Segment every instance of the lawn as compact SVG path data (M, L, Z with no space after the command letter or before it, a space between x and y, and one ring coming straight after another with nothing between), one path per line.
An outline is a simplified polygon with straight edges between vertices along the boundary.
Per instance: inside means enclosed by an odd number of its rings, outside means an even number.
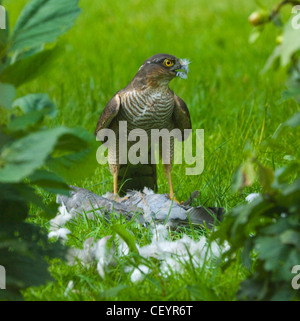
M261 72L275 45L276 31L270 25L254 44L248 42L252 28L247 18L256 8L255 1L210 0L108 1L81 0L79 5L82 10L74 26L59 42L63 51L42 76L18 89L18 96L39 92L47 92L58 108L58 117L46 120L49 127L64 125L71 127L81 126L93 133L99 116L109 99L120 89L126 86L145 59L157 53L167 53L192 60L187 80L177 78L172 81L169 87L186 102L190 112L193 129L204 129L205 135L204 154L204 172L198 176L185 176L184 165L175 165L172 172L174 189L178 200L186 200L193 191L200 190L199 196L192 204L199 205L224 207L226 211L243 202L249 193L261 191L258 183L238 193L231 191L232 177L236 169L245 160L244 147L251 145L261 163L275 169L285 164L284 154L299 156L299 133L295 131L279 139L279 143L286 147L280 153L262 145L275 131L279 125L299 110L299 106L294 100L280 101L282 92L285 87L285 70ZM100 277L95 264L81 265L80 263L70 266L59 259L50 261L50 270L54 280L41 287L29 288L23 293L26 300L235 300L239 283L248 274L238 262L224 272L213 259L207 259L204 266L194 267L186 264L183 273L175 273L162 278L156 269L142 282L132 282L126 268L127 260L120 258L104 280ZM84 240L92 236L98 238L112 234L111 226L100 220L91 221L80 220L66 224L71 231L66 246L82 248ZM113 190L113 181L108 166L99 166L95 173L81 180L69 181L74 185L86 188L100 195ZM129 221L125 227L134 233L137 243L141 246L149 243L152 236L148 229ZM180 239L185 233L196 240L203 235L209 236L209 231L183 228L168 233L171 240ZM2 3L8 9L13 25L26 0L7 0ZM158 193L168 193L168 183L163 172L163 166L159 164L158 179ZM30 220L49 229L49 221L39 217L37 209L32 207ZM74 291L64 292L71 279L74 283ZM53 195L43 193L44 200L53 199ZM261 1L269 5L277 1Z

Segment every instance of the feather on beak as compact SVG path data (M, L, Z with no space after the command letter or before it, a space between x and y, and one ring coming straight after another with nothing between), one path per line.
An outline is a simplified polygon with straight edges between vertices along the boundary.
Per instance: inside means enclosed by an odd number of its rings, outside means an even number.
M183 71L178 71L176 75L177 76L178 76L182 79L187 79L187 74L189 71L189 65L191 62L187 59L183 58L185 59L180 59L181 68L179 68Z

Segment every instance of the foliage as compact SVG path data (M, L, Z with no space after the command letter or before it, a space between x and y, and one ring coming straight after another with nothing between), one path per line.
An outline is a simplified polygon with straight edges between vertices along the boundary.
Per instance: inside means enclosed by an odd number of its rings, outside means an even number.
M293 97L298 102L300 102L300 59L300 50L299 31L300 21L299 17L300 1L284 0L279 3L270 11L264 6L260 5L260 9L249 16L249 20L255 27L251 35L258 35L249 39L254 42L265 28L268 23L273 23L277 28L276 46L267 61L263 69L264 73L271 68L278 69L280 66L288 69L288 75L286 83L287 89L282 94L282 99L284 100ZM286 22L284 24L284 14L282 13L283 9L286 5L291 5L290 14ZM260 22L257 24L257 19Z
M57 117L46 116L43 124L52 127L64 125L70 127L80 125L92 132L102 109L115 92L126 86L145 59L158 52L167 52L192 61L190 74L187 80L174 79L170 87L186 102L191 114L194 129L200 128L205 130L205 169L201 176L186 176L184 165L175 165L171 175L177 191L176 199L185 201L194 190L200 190L199 197L194 201L194 205L221 206L227 210L244 201L247 194L262 190L257 182L242 189L240 193L230 193L232 173L236 167L244 161L242 150L246 141L250 141L258 161L265 167L278 168L286 165L288 155L298 158L300 150L297 146L299 139L299 129L290 130L286 125L282 127L282 134L275 141L277 151L260 143L272 136L278 125L292 116L299 108L293 99L280 100L285 78L283 68L277 72L269 71L262 76L260 72L273 48L276 40L276 30L280 33L280 28L266 27L254 46L248 43L250 25L245 22L245 17L256 8L253 1L172 0L137 1L86 0L80 2L82 12L73 28L60 41L66 53L44 65L47 72L34 80L23 84L17 92L21 95L37 92L46 92L58 108ZM131 282L122 262L118 263L113 271L102 281L95 265L91 267L84 266L79 262L71 267L61 260L55 259L50 261L50 272L55 281L42 286L29 288L23 291L26 300L221 300L235 300L239 282L246 277L243 266L238 259L224 272L211 260L207 260L206 269L200 270L188 264L185 273L171 275L166 279L160 279L155 271L150 278L137 283ZM71 231L66 246L82 248L84 241L91 236L98 239L113 232L110 225L95 221L79 219L73 223L68 222L67 228ZM87 179L75 178L74 185L87 188L100 195L112 190L112 178L107 166L98 166L97 171ZM132 222L122 222L124 227L135 234L139 247L151 243L151 235L147 228L133 226ZM11 22L16 21L16 15L28 0L3 0L3 4L10 13ZM172 240L186 234L196 240L201 236L201 231L194 229L194 236L188 226L169 233ZM158 166L159 193L168 193L168 185L162 166ZM48 227L48 220L38 216L39 209L31 208L32 216L29 221ZM71 279L74 284L73 289L64 294ZM40 192L43 199L48 200L50 195L46 192ZM260 0L271 4L275 0ZM47 46L47 50L51 50L52 46Z
M29 215L29 204L40 207L49 218L57 213L57 205L53 202L45 205L43 199L35 192L43 190L47 192L65 194L70 190L65 178L74 178L82 176L82 171L74 168L82 166L87 176L88 163L90 169L94 170L95 139L92 134L80 128L68 128L63 126L52 128L43 127L44 119L56 117L56 107L47 94L30 94L14 100L16 92L16 87L33 79L46 69L45 67L58 51L57 46L44 51L45 43L52 42L71 27L79 12L76 0L32 0L24 7L10 35L6 30L0 30L0 107L8 109L11 114L9 123L1 125L0 140L0 240L0 264L5 267L7 275L7 290L0 292L1 298L10 299L20 298L19 290L32 285L40 285L50 278L46 257L51 258L57 256L61 257L63 253L61 246L57 243L48 243L47 236L44 230L37 226L27 222Z
M287 166L279 168L275 171L263 166L254 157L246 161L253 165L255 176L260 182L262 186L262 194L249 203L237 206L232 209L214 236L222 241L229 241L230 249L225 253L223 259L228 258L226 265L237 259L239 252L243 263L252 273L250 277L241 283L238 299L270 300L287 300L299 298L299 292L294 290L291 285L292 274L291 270L293 266L299 264L300 258L299 242L300 238L300 219L299 215L300 207L300 161L291 160ZM241 176L240 181L245 182L248 175L253 175L252 171L246 170L237 174ZM238 187L243 188L243 183Z
M235 174L232 187L236 190L241 190L246 186L251 186L257 180L261 187L261 194L251 202L234 207L228 214L219 230L215 232L214 238L220 238L221 242L229 241L230 249L223 255L223 259L227 259L225 267L240 257L243 263L251 272L250 276L241 283L238 295L238 299L259 300L291 300L300 298L300 293L292 287L291 282L293 277L292 268L300 263L300 249L299 245L300 237L300 162L292 155L285 155L286 165L275 170L264 166L260 163L254 153L246 149L247 161L241 165ZM276 59L280 59L282 66L289 65L288 80L287 84L288 88L282 95L286 98L292 97L297 100L300 93L299 78L294 78L296 72L299 76L298 66L299 40L300 30L291 28L291 17L283 28L283 42L277 46L266 64L268 69ZM280 125L272 137L263 143L263 148L279 152L281 147L277 142L283 134L283 129L296 130L300 123L300 113L296 112L290 119ZM276 20L278 25L279 11L283 4L282 2L268 15L269 19L262 19L261 24ZM250 18L256 17L253 13L249 19L252 24L259 25L255 19L254 23ZM286 4L293 1L282 1ZM293 81L294 87L289 86Z

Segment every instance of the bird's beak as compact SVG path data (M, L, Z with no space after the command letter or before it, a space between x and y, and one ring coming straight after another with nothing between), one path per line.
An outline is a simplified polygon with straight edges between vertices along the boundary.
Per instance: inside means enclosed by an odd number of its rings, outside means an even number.
M180 59L179 62L180 63L180 67L177 69L175 70L177 71L176 76L178 76L183 79L185 79L187 78L187 74L189 71L189 67L190 61L187 59Z

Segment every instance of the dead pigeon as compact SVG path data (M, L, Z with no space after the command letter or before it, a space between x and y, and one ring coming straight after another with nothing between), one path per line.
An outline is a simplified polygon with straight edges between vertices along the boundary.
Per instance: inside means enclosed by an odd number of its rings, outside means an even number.
M206 224L207 228L212 228L213 225L222 219L224 212L223 208L202 207L204 206L192 207L188 204L192 203L192 199L198 196L198 191L193 192L187 201L181 204L169 199L167 194L157 194L148 188L144 188L143 192L131 190L122 198L115 200L113 193L107 193L102 196L97 195L88 190L82 188L71 186L71 191L69 196L61 195L57 195L57 203L65 206L68 212L72 215L82 215L84 211L88 218L93 219L95 213L109 220L112 213L123 215L128 220L134 219L139 223L145 225L154 222L159 222L171 227L176 227L181 225L196 224L202 225Z

